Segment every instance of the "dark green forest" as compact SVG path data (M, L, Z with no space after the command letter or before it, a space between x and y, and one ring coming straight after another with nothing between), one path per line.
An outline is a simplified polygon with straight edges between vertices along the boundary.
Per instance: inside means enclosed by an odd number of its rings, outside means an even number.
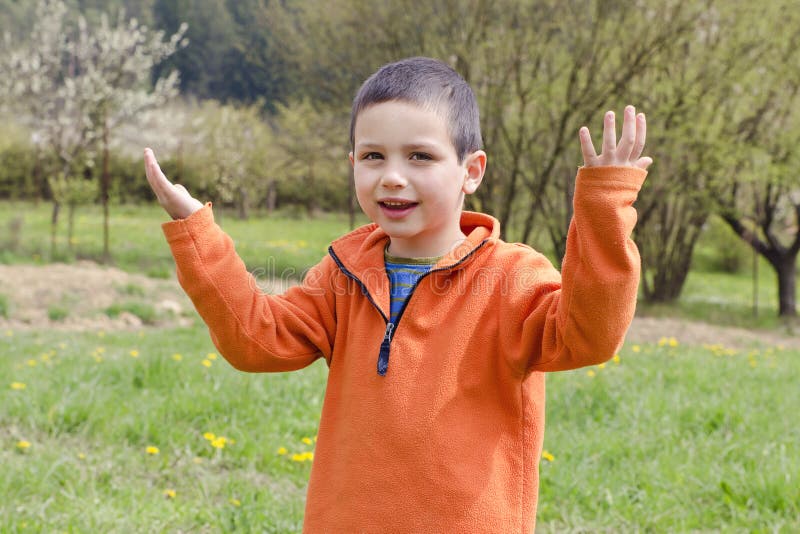
M174 33L182 23L188 24L187 38L191 44L161 65L157 66L155 74L173 69L180 71L180 93L202 99L215 99L223 102L262 103L270 113L275 111L275 102L285 102L294 91L288 67L275 51L279 48L265 30L264 17L266 2L262 0L67 0L72 13L82 13L90 23L97 22L103 13L115 19L121 12L154 29ZM15 40L24 40L32 29L35 15L36 2L29 0L0 0L0 29L11 32Z

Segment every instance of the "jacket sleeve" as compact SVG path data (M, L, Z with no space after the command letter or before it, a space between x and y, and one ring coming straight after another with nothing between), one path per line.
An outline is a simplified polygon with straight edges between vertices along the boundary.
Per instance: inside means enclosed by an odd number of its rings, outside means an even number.
M640 256L631 236L637 217L633 204L646 176L645 170L627 167L582 167L578 172L573 201L574 213L570 224L560 280L557 273L543 257L535 255L527 270L537 273L526 295L520 296L517 313L523 314L516 323L521 330L515 333L523 347L518 347L523 361L516 362L528 371L559 371L597 364L609 360L620 348L634 315L640 275Z
M223 356L237 369L255 372L287 371L303 368L322 356L330 361L335 331L334 292L327 289L333 275L333 261L328 257L309 271L301 285L291 288L282 295L273 296L264 294L235 251L233 241L214 221L211 206L207 205L187 218L164 223L162 227L175 260L178 280L209 329L212 340Z

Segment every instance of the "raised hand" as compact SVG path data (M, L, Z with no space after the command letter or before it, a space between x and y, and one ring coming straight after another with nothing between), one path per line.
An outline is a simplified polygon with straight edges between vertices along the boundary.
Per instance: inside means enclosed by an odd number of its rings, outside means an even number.
M144 150L144 160L147 179L160 204L173 219L184 219L204 206L200 201L192 197L182 185L171 183L161 170L153 152L149 147Z
M627 166L645 169L653 162L652 158L641 156L645 144L646 130L646 119L643 113L636 114L634 106L625 106L622 133L618 144L616 137L615 116L613 111L606 112L604 119L604 126L602 148L602 153L597 156L588 128L584 126L579 130L579 135L585 167L602 166Z

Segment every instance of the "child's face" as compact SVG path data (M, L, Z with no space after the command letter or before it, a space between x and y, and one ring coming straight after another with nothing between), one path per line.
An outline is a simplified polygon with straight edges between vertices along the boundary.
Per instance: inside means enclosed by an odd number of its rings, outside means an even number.
M449 134L446 121L438 114L411 103L390 101L369 106L358 114L354 134L354 151L349 154L354 169L355 187L358 201L363 211L390 236L390 254L402 257L430 257L444 254L456 246L464 237L459 224L464 194L474 193L480 183L485 169L486 155L481 151L470 153L460 164Z

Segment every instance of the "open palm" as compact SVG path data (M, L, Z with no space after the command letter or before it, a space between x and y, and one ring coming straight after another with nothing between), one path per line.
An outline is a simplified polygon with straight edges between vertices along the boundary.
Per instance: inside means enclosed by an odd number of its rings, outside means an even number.
M146 177L160 204L173 219L184 219L204 206L200 201L192 197L182 185L171 183L161 170L153 152L150 148L145 148L144 153L144 158Z
M646 169L653 161L651 157L641 157L644 148L646 135L646 119L643 113L636 114L634 106L625 106L622 133L618 143L616 137L615 116L613 111L606 112L604 119L604 128L601 154L597 156L588 127L583 126L579 131L579 135L584 161L584 166L588 167L599 166L628 166Z

